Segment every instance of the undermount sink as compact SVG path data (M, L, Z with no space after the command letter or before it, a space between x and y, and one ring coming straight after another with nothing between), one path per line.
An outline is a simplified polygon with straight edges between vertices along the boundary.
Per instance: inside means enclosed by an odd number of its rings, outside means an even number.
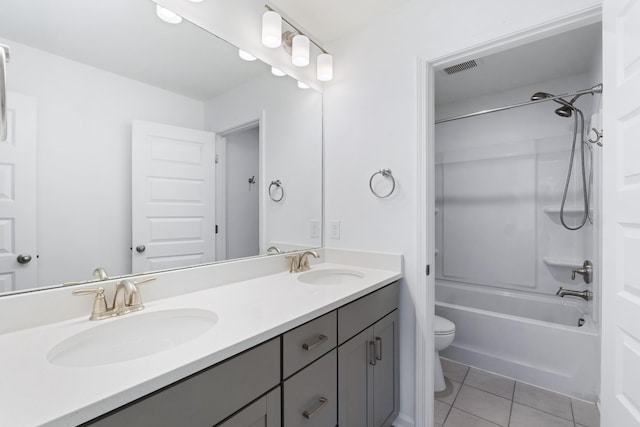
M298 280L304 283L316 285L336 285L353 283L361 281L364 277L364 274L360 271L348 269L337 269L328 269L314 270L303 273L298 276Z
M217 323L219 317L213 312L201 309L172 309L160 311L143 313L111 319L106 323L81 332L66 339L51 349L47 355L47 360L54 365L70 367L84 367L104 365L137 359L171 349L190 341L205 333Z

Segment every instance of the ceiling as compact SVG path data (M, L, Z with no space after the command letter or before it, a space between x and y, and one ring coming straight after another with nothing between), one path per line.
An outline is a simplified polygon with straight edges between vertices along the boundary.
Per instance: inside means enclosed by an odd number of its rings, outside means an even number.
M0 37L42 50L196 99L205 100L210 99L258 75L269 73L269 67L260 61L248 62L239 59L236 48L185 20L179 25L168 24L156 18L155 5L151 0L110 0L106 1L64 0L49 1L37 0L0 0ZM11 57L19 61L17 48Z
M387 0L383 1L361 0L270 0L268 3L276 7L294 20L303 29L322 43L329 43L355 30L369 21L394 9L408 2L410 0Z
M461 100L490 94L589 71L594 61L595 46L601 45L601 24L597 23L560 34L488 56L479 58L479 66L447 76L442 70L435 73L435 94L436 106Z

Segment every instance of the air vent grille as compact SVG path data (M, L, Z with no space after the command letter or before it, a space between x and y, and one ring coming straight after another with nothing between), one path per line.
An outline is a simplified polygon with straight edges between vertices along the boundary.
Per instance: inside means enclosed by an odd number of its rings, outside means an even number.
M461 63L445 68L444 67L444 72L448 75L449 75L467 70L478 66L478 64L475 60L472 60Z

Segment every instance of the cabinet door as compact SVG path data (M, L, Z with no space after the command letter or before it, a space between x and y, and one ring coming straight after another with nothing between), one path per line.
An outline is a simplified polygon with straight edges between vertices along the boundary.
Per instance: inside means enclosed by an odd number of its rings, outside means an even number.
M398 370L399 364L398 355L399 351L398 338L398 316L396 310L373 325L373 333L375 345L375 356L376 364L373 370L373 393L374 427L389 427L399 413L399 375Z
M267 395L250 405L226 421L216 427L281 427L281 389L278 387Z
M374 364L373 337L373 328L370 327L343 344L338 349L338 373L339 423L340 427L368 427L372 425L373 415L373 407L366 402L372 402L372 388L370 383L372 378Z

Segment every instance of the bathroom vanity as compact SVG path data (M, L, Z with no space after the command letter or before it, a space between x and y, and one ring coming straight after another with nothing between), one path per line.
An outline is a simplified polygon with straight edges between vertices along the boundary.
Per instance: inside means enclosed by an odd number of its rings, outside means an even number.
M179 275L180 271L156 273L157 281L140 289L147 308L121 317L92 322L87 320L91 307L91 298L86 298L82 317L45 324L0 335L1 348L27 349L0 355L3 363L16 368L0 384L0 398L6 405L0 413L0 425L72 425L119 426L123 425L290 426L349 426L366 420L369 426L390 426L398 413L398 279L402 277L402 256L361 253L325 249L320 251L322 263L314 262L309 273L283 272L286 262L284 256L234 262L236 271L255 270L257 277L215 285L188 293L154 300L154 290L160 296ZM198 329L201 313L216 315L205 320L213 325L198 335L179 345L137 357L123 346L121 352L108 350L93 360L87 357L76 357L76 351L86 351L95 331L104 331L108 343L110 326L119 324L137 331L139 320L148 319L163 325L167 316L180 326L188 317L192 329ZM203 266L200 274L215 275L215 268L230 268L225 266ZM70 289L51 290L74 301ZM269 274L263 272L277 268L280 272ZM150 341L145 351L157 344ZM150 328L150 340L156 332Z

